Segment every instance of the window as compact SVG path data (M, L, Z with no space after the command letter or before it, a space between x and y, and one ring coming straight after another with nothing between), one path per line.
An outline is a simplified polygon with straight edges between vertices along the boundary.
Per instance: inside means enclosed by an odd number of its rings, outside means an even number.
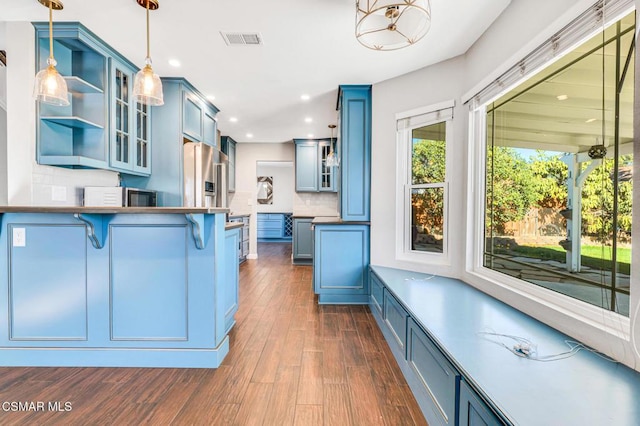
M398 230L400 257L413 260L424 260L426 256L439 255L440 263L447 257L447 140L450 132L449 128L453 114L453 103L409 112L398 120L399 168L402 172L403 196L399 213L404 218Z
M633 156L634 50L635 13L632 12L570 51L560 59L485 106L486 116L484 235L482 262L484 267L629 317Z

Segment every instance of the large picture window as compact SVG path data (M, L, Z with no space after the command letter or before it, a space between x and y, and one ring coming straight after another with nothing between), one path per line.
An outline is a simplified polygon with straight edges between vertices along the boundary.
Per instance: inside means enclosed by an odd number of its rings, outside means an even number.
M483 253L482 262L485 267L629 317L633 156L634 53L635 13L631 13L572 50L558 60L486 106L485 208Z

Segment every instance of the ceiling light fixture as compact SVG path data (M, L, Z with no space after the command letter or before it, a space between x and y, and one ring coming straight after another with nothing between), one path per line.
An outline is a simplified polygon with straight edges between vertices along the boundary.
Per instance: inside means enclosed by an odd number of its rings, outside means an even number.
M253 134L251 133L247 133L246 136L248 138L253 138Z
M306 136L309 138L313 138L314 136L314 134L310 133Z
M562 101L567 100L569 98L568 95L564 94L562 95L560 95L556 96L557 100Z
M586 119L585 123L591 123L597 121L597 119L595 118L591 118L587 120Z
M333 132L337 125L333 124L328 125L328 126L331 131L330 146L330 151L326 159L326 166L329 167L338 167L339 163L339 161L334 151L334 141Z
M150 55L149 14L149 10L156 10L160 7L158 0L135 0L138 4L146 9L146 25L147 51L145 61L145 67L136 74L134 81L133 94L134 100L140 103L152 106L160 106L164 104L163 97L162 83L158 75L154 73L151 66L152 62Z
M52 20L53 10L63 10L63 3L58 0L38 0L39 3L49 8L49 56L47 60L47 67L38 72L35 77L34 90L33 94L34 98L40 102L60 106L68 106L70 103L68 99L68 90L66 82L58 72L55 67L57 63L54 57L53 50L53 37Z
M238 119L235 117L230 117L229 120L230 122L234 123L238 122Z
M303 94L300 96L301 100L306 101L310 100L310 95L306 94Z
M431 12L429 0L356 0L356 27L355 32L357 40L367 48L384 51L400 49L414 44L425 36L431 27Z
M305 123L311 123L313 121L311 117L307 117L304 119Z
M176 59L171 59L168 61L169 65L170 65L174 67L180 67L181 65L180 61L179 61Z

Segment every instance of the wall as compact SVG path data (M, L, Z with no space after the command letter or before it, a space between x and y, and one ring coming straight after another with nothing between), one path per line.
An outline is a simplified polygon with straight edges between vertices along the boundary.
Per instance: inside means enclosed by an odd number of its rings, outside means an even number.
M269 176L273 178L273 182L272 186L273 190L273 204L256 204L257 212L278 212L291 213L293 210L293 196L295 192L295 178L293 164L292 162L271 162L267 165L259 161L257 167L257 176Z
M5 165L7 162L7 125L6 98L7 94L6 77L7 68L0 65L0 165ZM0 205L7 205L7 170L5 166L0 169ZM0 23L0 50L6 50L6 24L1 22Z
M403 218L396 216L396 198L399 194L396 182L396 120L394 114L455 99L453 135L449 135L447 152L453 156L452 161L456 168L448 170L450 182L449 191L449 253L461 253L464 248L462 230L459 224L464 223L464 195L466 152L466 111L460 103L464 73L464 58L459 57L373 86L372 137L371 263L378 265L458 277L463 266L463 258L459 256L450 256L449 265L400 261L396 259L396 234L395 223Z
M101 170L75 170L57 167L41 166L36 163L36 144L35 140L36 124L36 104L31 96L35 74L35 32L30 22L8 22L0 25L0 33L4 29L4 48L0 43L0 48L7 51L8 62L7 73L7 123L6 140L0 149L0 169L6 170L7 176L6 182L1 181L0 197L6 193L6 198L0 198L1 204L16 205L80 205L82 200L81 195L83 186L117 186L119 182L118 173Z

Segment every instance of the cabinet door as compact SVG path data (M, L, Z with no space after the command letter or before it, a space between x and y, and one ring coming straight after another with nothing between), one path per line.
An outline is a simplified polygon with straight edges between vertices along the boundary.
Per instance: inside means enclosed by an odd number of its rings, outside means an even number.
M235 323L234 316L238 309L238 302L239 298L238 291L238 275L239 259L238 246L240 229L234 229L226 232L225 237L225 259L226 270L224 288L223 287L224 301L225 335L230 330Z
M328 141L322 141L318 143L318 147L319 153L318 152L319 162L318 168L319 174L319 180L318 191L324 191L331 192L335 191L334 174L335 168L326 166L326 160L328 156L331 151L331 143Z
M318 148L316 142L302 142L296 144L295 158L296 164L295 170L296 182L296 192L317 192L319 187L318 182Z
M186 91L184 92L183 107L183 133L189 137L194 141L199 142L203 140L202 129L202 123L203 111L195 95Z
M133 159L131 155L131 147L135 138L133 126L131 124L133 121L132 100L133 70L129 67L121 63L114 59L111 59L111 127L110 150L110 166L116 168L126 170L133 170Z
M293 259L313 259L313 250L312 219L308 218L300 219L293 218L294 227L293 228Z
M228 189L229 192L235 192L236 186L236 146L235 142L229 141L228 150L229 166Z
M498 426L503 424L497 417L477 395L464 380L461 380L460 385L459 418L459 426Z
M216 119L215 121L214 115L207 111L205 111L203 117L203 142L209 145L213 146L217 146L216 134L217 124Z
M134 159L133 166L133 170L139 173L147 175L151 173L151 136L150 132L151 126L151 121L150 106L136 102L135 103L135 120L136 128L135 145L132 154Z

